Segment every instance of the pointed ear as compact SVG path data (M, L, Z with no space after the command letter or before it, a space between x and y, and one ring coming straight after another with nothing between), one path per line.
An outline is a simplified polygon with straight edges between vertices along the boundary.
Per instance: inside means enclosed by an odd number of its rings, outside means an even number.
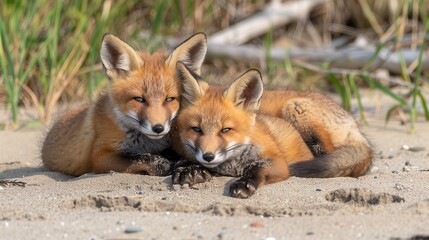
M123 73L127 73L136 69L142 64L141 60L135 50L126 43L121 40L117 37L112 34L105 34L102 40L101 48L100 52L101 60L105 70L107 76L111 79L118 75Z
M235 106L242 108L244 110L253 111L258 110L263 91L263 85L261 73L255 69L251 69L246 72L235 80L228 89L224 92L224 96L234 102Z
M201 67L205 57L207 50L207 36L203 33L197 33L192 36L186 40L176 47L167 59L166 64L173 68L175 68L178 61L182 62L192 71L199 75L201 72Z
M181 81L182 84L181 103L183 107L194 105L198 98L199 99L204 94L205 90L205 89L202 88L197 79L200 76L198 76L189 69L188 68L183 62L179 61L176 65L176 74L177 78Z

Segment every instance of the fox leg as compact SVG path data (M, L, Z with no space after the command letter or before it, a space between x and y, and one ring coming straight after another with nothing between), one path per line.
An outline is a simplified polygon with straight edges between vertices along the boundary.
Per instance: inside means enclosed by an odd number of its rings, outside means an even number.
M314 101L304 98L298 98L287 104L286 103L282 110L282 118L288 121L295 127L302 137L304 141L314 156L315 157L321 156L325 154L333 151L333 144L330 138L330 133L326 130L329 129L323 121L328 117L324 114L318 113L313 112L315 111Z
M286 161L266 160L253 165L248 167L244 172L243 176L231 184L230 189L230 196L238 198L247 198L253 195L257 189L265 185L285 180L289 177L289 172L288 165Z
M111 171L126 173L138 174L142 174L156 176L165 176L171 174L171 163L166 159L156 155L145 155L138 159L129 160L116 153L107 153L95 160L92 165L92 172L97 173L105 173Z

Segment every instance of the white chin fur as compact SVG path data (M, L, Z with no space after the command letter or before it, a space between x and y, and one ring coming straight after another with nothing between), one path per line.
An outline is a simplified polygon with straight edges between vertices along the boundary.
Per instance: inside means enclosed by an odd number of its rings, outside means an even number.
M225 161L225 155L221 154L215 154L215 158L214 160L209 162L205 161L202 157L202 155L201 151L198 151L197 155L196 153L196 158L200 164L201 163L204 167L210 168L214 168L217 167L217 166Z
M215 163L211 163L213 162L207 163L205 160L204 162L200 162L204 167L209 168L214 168L218 166L218 165L222 163L223 162Z
M157 140L162 138L163 137L168 133L169 129L165 129L162 133L158 134L154 134L154 132L152 131L150 131L143 127L140 127L139 129L141 133L145 135L147 137L151 139Z
M164 137L165 135L166 134L160 135L150 135L144 134L145 136L149 138L154 140L158 140Z

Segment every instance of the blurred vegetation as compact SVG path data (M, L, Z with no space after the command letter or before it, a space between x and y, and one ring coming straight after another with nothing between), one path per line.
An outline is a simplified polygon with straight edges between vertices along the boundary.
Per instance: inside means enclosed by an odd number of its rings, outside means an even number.
M14 127L18 124L18 107L31 106L37 109L40 122L50 122L57 103L80 101L94 98L96 92L102 89L108 84L103 75L99 61L100 42L104 33L111 32L123 38L133 46L151 51L157 48L166 46L166 38L171 37L182 38L195 32L202 31L210 35L243 19L263 8L270 1L264 0L245 0L233 1L211 0L159 0L149 1L108 0L104 1L63 0L25 1L0 0L0 100L10 114ZM428 72L421 68L422 59L427 50L426 36L429 25L428 15L429 1L419 0L331 0L313 10L308 18L271 31L265 35L251 41L250 44L262 45L267 49L274 46L309 48L322 48L345 36L356 38L363 35L376 44L378 50L389 48L396 51L406 48L420 51L420 57L410 66L403 65L400 76L393 76L408 84L402 85L392 81L381 82L374 77L375 67L367 68L356 71L331 71L328 63L320 65L323 71L315 70L289 60L282 63L275 63L268 54L261 66L265 76L268 87L287 86L298 89L308 89L317 86L336 91L341 97L344 107L350 111L352 97L356 98L363 121L365 117L360 91L362 87L376 89L395 100L396 104L387 111L386 120L396 113L409 116L404 122L409 122L409 129L413 129L413 124L420 115L429 120L429 113L423 91L428 90ZM205 69L206 74L225 75L230 76L251 66L246 63L236 62L232 64L226 60L210 60ZM397 86L405 87L406 91L394 91ZM405 44L403 40L408 37L413 39Z

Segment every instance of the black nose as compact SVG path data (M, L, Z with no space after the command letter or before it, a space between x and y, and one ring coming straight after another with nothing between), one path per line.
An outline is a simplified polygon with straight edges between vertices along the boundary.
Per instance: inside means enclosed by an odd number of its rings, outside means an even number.
M157 133L158 134L164 131L164 127L160 124L156 124L156 125L152 127L153 132Z
M213 153L209 152L203 154L203 159L208 162L212 161L215 157Z

